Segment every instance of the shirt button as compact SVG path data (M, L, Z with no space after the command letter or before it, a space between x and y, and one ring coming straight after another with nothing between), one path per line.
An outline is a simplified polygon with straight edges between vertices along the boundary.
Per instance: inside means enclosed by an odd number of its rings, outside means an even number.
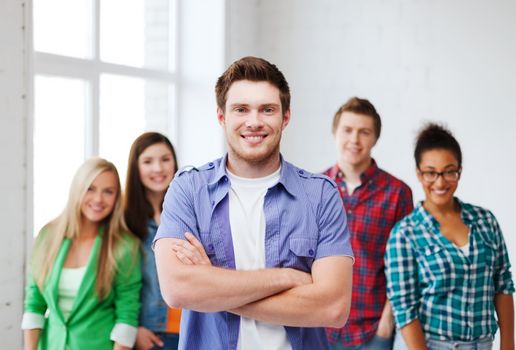
M310 256L313 256L314 254L314 250L313 249L309 249L308 253L309 253Z
M209 165L211 167L215 164L212 162L210 162Z
M227 177L224 177L224 182L227 182L228 181Z
M208 247L209 250L212 251L214 250L214 248L213 244L209 244Z
M303 170L299 170L298 173L302 175L304 174L304 171Z

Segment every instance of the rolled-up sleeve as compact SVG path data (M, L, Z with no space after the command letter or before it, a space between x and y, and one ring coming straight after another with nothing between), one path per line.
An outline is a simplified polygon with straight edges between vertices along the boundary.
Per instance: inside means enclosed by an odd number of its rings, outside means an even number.
M47 304L39 288L31 275L29 275L26 290L24 305L24 315L23 315L21 328L25 330L30 329L42 329L44 325L45 318L45 314L47 309Z
M415 319L419 318L419 309L421 296L418 284L418 268L416 259L413 250L407 237L402 227L399 222L392 230L387 244L385 256L385 262L388 297L392 305L395 320L398 328L402 328Z
M494 280L495 293L506 294L513 294L515 291L514 283L512 278L511 267L507 249L502 232L496 219L492 213L490 213L490 217L497 246L497 257L495 261Z
M21 328L22 330L39 329L43 329L45 320L44 316L40 314L28 312L23 313Z
M111 333L111 339L127 347L133 347L136 337L140 304L141 274L140 253L136 240L131 238L126 240L121 248L117 264L122 267L116 272L114 284L115 300L115 325Z
M198 236L196 228L197 222L193 205L193 198L190 190L192 186L189 181L188 174L183 174L175 177L165 196L161 218L161 222L154 240L153 245L161 238L175 238L184 239L184 232L190 232Z
M322 197L319 202L320 204L318 216L319 235L316 258L317 259L328 256L348 256L354 260L353 252L351 247L350 236L346 215L343 209L343 203L338 191L329 181L324 181L322 188Z
M116 323L110 335L110 340L120 344L126 347L131 348L133 347L136 341L137 333L137 327L136 327L122 323Z

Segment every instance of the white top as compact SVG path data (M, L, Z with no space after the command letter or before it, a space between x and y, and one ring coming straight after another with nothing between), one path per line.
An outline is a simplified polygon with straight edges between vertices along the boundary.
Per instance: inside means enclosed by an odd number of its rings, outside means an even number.
M468 242L467 244L461 247L458 247L463 253L465 256L469 256L470 243Z
M68 319L81 284L88 265L78 268L62 268L58 288L58 306L65 320ZM110 340L130 348L134 346L137 334L137 327L121 323L116 323L111 332L110 336ZM43 329L45 322L45 315L29 312L25 312L23 315L21 328L24 330L35 329Z
M462 251L465 256L469 256L470 246L469 240L470 232L468 232L468 242L464 245L460 247L454 243L455 246Z
M236 268L240 270L253 270L265 268L265 216L263 208L264 200L267 190L278 182L280 177L280 169L270 175L262 178L255 178L251 179L239 177L227 171L231 182L231 188L229 192L229 215L235 259ZM291 350L291 346L288 340L286 331L284 327L241 317L238 344L238 350L259 350L264 349Z
M64 320L67 320L69 316L86 270L87 265L77 268L62 268L62 269L58 286L58 306L62 313Z

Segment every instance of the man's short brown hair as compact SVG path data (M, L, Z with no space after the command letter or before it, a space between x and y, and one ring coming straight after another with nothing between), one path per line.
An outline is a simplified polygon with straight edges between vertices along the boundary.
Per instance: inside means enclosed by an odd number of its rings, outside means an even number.
M217 106L224 111L227 97L227 93L231 85L237 81L246 80L259 82L264 81L268 82L279 89L282 112L283 116L289 110L290 106L290 91L289 86L282 72L273 64L261 58L248 56L240 59L231 64L223 74L218 79L215 87Z
M379 139L381 131L381 121L380 117L372 103L369 100L356 97L352 97L338 109L334 116L332 128L332 132L335 133L337 128L339 124L340 119L343 112L350 112L367 116L372 118L374 122L374 131L376 135L376 139Z

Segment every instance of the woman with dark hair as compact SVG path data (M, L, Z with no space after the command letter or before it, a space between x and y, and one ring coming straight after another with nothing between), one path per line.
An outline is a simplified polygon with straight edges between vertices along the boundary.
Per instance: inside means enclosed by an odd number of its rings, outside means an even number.
M142 240L142 277L143 285L141 293L141 302L140 323L136 343L136 349L141 350L156 349L177 349L179 333L180 309L170 309L163 300L160 291L152 247L152 243L158 227L165 193L177 169L177 161L175 151L170 141L164 135L154 132L148 132L139 136L132 144L129 157L124 201L125 219L130 230Z
M494 336L499 326L501 337L501 349L514 349L514 310L512 294L515 290L511 275L509 258L503 236L496 219L490 211L464 202L454 196L462 173L462 154L458 142L446 128L436 124L428 124L418 135L415 150L416 172L425 194L425 199L417 205L413 212L402 220L393 228L387 246L385 259L388 284L388 296L392 305L397 326L404 338L397 336L394 349L425 349L491 349Z

